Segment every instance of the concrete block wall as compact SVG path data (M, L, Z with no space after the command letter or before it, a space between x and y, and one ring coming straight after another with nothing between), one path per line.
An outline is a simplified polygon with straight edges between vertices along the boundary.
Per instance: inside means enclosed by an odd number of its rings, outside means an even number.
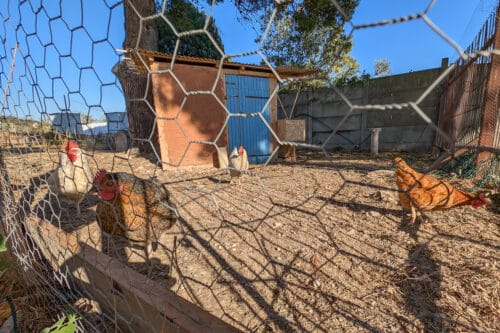
M347 150L358 148L365 150L369 149L371 128L382 128L379 139L379 150L424 151L431 149L434 139L434 130L415 111L412 107L406 106L401 109L391 108L384 110L373 108L353 111L347 120L340 124L341 120L350 110L349 102L352 106L385 105L414 102L418 100L437 78L441 72L440 68L421 71L384 77L371 80L368 84L342 88L340 91L347 101L332 89L323 89L303 91L299 94L293 114L293 118L305 118L307 125L307 142L314 144L323 144L335 128L340 125L338 134L329 140L326 149L335 149L340 147ZM417 105L437 125L438 108L440 95L439 86L432 91ZM280 95L281 103L289 114L297 94L291 93ZM278 112L280 118L285 117L283 112Z

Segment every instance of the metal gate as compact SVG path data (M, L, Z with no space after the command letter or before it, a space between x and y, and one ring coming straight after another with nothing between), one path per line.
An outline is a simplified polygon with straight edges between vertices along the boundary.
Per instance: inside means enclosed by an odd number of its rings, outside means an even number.
M250 163L262 163L266 162L271 153L269 130L261 118L258 113L262 112L262 116L269 125L270 115L269 106L265 107L270 95L269 90L269 79L265 78L227 74L225 77L226 83L227 107L231 114L244 114L244 116L231 116L228 123L229 137L229 151L241 145L246 149Z

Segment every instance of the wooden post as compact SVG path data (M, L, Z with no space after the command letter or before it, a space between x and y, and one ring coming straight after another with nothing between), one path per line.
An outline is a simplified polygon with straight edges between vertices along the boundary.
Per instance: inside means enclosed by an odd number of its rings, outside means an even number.
M442 73L443 72L448 68L449 64L449 58L446 57L441 59L441 65L440 69Z
M370 150L372 154L376 156L377 155L379 154L379 134L382 129L380 128L372 128L371 143Z
M499 117L500 79L500 56L492 53L491 58L492 57L485 96L485 101L482 114L480 135L478 143L479 147L491 147L494 145L495 131ZM492 48L496 49L500 47L500 6L497 10L495 29L495 35L493 39L493 44ZM491 158L492 153L488 151L479 151L476 160L477 165L479 168L481 163ZM484 170L478 170L476 177L478 178L482 178Z

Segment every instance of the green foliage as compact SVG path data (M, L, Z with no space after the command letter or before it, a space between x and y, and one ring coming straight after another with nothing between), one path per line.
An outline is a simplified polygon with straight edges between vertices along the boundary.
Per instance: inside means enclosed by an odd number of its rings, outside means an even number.
M308 80L306 81L294 81L290 82L286 85L280 87L280 94L291 93L296 92L300 89L309 88L317 89L316 88L325 88L324 81L318 80ZM361 74L349 77L343 77L336 79L334 83L336 87L340 87L364 85L369 85L372 79L371 75L363 71Z
M0 252L6 252L7 250L6 244L7 238L5 235L1 234L0 235Z
M28 131L31 133L38 133L50 130L50 125L48 122L29 119L24 119L15 117L15 116L10 115L8 116L0 116L0 131L4 131L15 130L19 132L24 131Z
M476 163L477 155L477 151L473 150L470 150L465 152L461 155L452 159L435 172L436 175L443 177L453 174L460 178L468 179L475 179L475 185L477 188L487 185L498 188L500 187L500 177L495 174L495 170L500 170L498 166L500 162L500 154L494 154L491 158L484 161L479 165ZM476 178L478 170L483 170L482 178L477 180Z
M391 74L390 62L386 59L376 59L374 63L374 76L376 77L380 77L387 76Z
M69 313L55 323L53 325L42 330L40 333L73 333L77 331L76 320L79 318L77 314L73 313Z
M353 86L361 84L361 85L365 84L369 84L370 80L372 79L371 75L363 71L360 75L356 75L349 77L343 77L339 78L335 81L335 85L338 86Z
M201 12L192 4L186 0L170 0L165 8L164 15L170 22L175 29L180 33L185 31L203 29L206 23L207 17L203 11ZM205 32L181 37L178 49L177 54L187 56L215 59L220 59L222 55L209 38ZM174 53L177 41L177 37L172 29L164 19L158 18L157 25L159 37L158 50L165 53L172 54ZM222 41L214 20L211 17L207 29L222 52L224 52ZM157 5L159 12L163 9Z
M7 269L13 266L14 263L8 260L1 260L0 258L0 277L2 276L6 269ZM6 252L7 250L7 248L6 244L7 238L5 235L1 234L0 235L0 253L2 252Z
M270 16L278 2L279 9L263 44L262 51L273 66L291 66L308 69L318 69L322 73L314 80L307 81L306 85L316 87L349 84L366 80L366 74L358 74L359 65L356 60L349 55L352 48L351 35L346 33L344 25L352 16L359 0L338 0L342 13L337 9L331 0L290 0L286 1L262 0L216 0L216 3L231 1L240 12L243 18L253 22L257 21L262 33L266 30ZM165 15L178 32L195 29L202 29L206 20L206 16L203 12L199 12L191 3L198 4L204 1L211 5L213 0L168 0L165 9ZM205 34L191 35L180 38L178 54L217 59L222 57ZM159 50L166 53L173 53L177 40L172 30L165 21L161 20L158 25L159 33ZM210 21L207 29L222 48L222 42L214 22ZM162 1L156 0L158 11L161 11Z

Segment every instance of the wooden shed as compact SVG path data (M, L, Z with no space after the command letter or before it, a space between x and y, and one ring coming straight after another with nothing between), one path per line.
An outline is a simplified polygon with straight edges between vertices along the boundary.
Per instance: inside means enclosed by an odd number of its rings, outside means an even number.
M158 145L162 161L174 166L203 165L213 165L217 160L215 143L220 147L226 147L229 152L235 147L243 145L247 151L250 163L263 163L270 157L276 146L276 141L269 128L276 129L277 113L277 96L273 94L277 85L277 78L269 66L263 66L216 60L183 56L176 56L174 60L172 55L146 51L129 51L129 56L144 74L148 72L144 66L149 66L154 107L156 114L156 124L158 136ZM280 76L288 77L305 73L283 68L277 70ZM244 114L249 116L230 116L230 114Z

